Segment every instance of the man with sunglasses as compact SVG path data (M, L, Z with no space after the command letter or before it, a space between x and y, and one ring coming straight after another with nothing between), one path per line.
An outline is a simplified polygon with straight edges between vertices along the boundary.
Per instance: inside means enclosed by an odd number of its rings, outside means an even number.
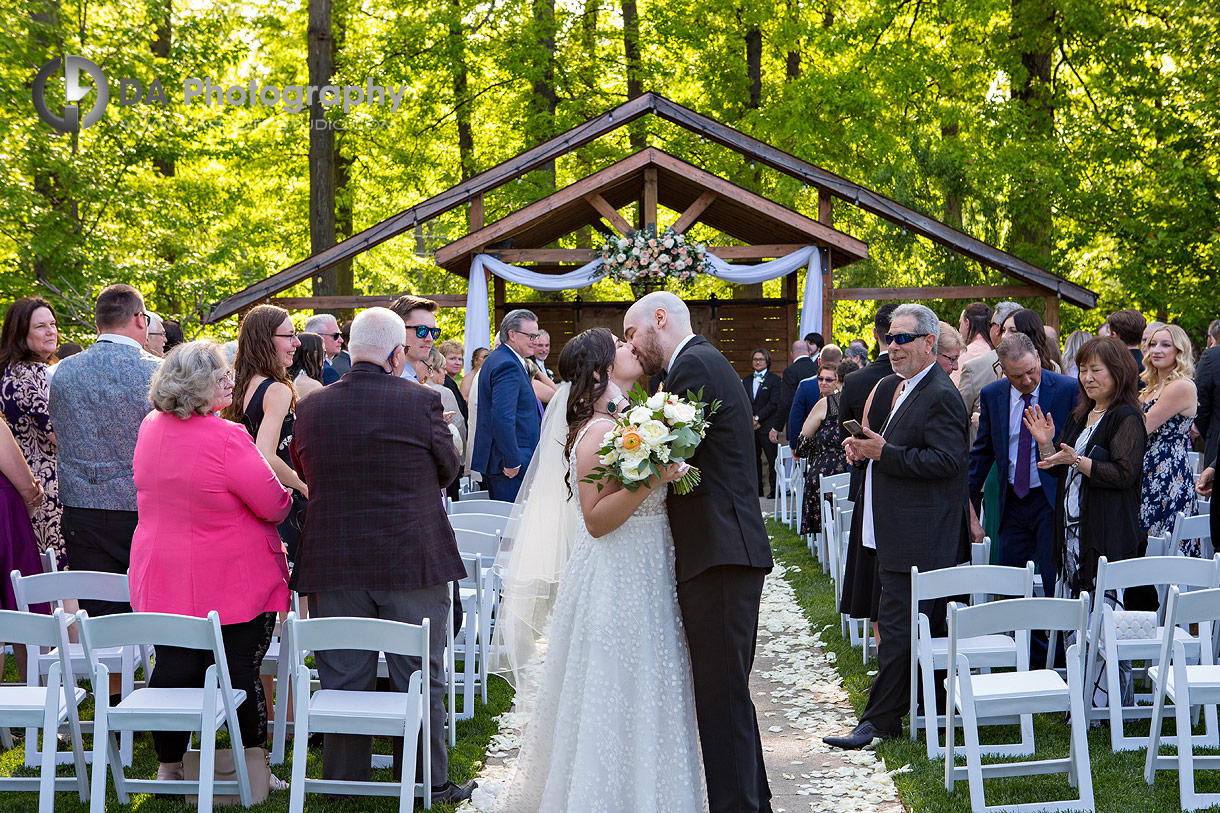
M332 361L342 349L343 342L336 318L331 314L323 313L315 315L306 321L303 331L318 334L322 338L325 357L323 365L323 384L328 385L338 380L341 374L333 366Z
M406 343L405 348L407 362L401 376L426 385L419 377L418 370L426 364L433 346L440 336L440 330L436 324L435 314L439 308L438 304L434 301L407 294L399 297L391 306L392 310L402 318L406 326Z
M911 567L930 570L953 566L968 558L969 546L966 494L968 468L967 417L964 405L947 372L935 361L940 319L926 306L909 304L896 308L885 337L894 371L903 380L895 387L877 386L872 397L888 407L880 426L864 428L861 436L848 437L844 442L850 464L865 467L864 489L853 517L853 531L858 522L864 546L875 549L881 592L878 621L880 634L879 670L859 725L848 736L824 738L828 745L843 748L864 748L876 738L886 739L901 735L901 719L909 704ZM935 626L945 626L944 602L926 609Z
M492 499L514 502L520 485L520 476L529 462L539 441L541 414L525 360L532 355L539 332L537 316L529 310L519 309L506 314L499 331L500 345L488 355L479 371L477 386L477 407L471 467L482 475Z

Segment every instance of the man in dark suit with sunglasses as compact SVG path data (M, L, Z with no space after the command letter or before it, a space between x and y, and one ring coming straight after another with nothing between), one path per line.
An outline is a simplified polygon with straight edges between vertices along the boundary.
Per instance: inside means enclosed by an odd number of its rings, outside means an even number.
M539 334L538 319L530 310L518 309L506 314L499 331L500 345L488 355L479 371L475 438L471 464L473 469L481 473L492 499L511 502L516 499L522 476L539 442L541 418L539 404L533 390L525 359L533 355L533 346Z
M402 295L391 306L391 310L402 318L406 327L405 353L408 360L401 376L419 382L416 368L427 361L434 344L440 336L440 330L436 325L435 314L439 308L437 302L410 295Z

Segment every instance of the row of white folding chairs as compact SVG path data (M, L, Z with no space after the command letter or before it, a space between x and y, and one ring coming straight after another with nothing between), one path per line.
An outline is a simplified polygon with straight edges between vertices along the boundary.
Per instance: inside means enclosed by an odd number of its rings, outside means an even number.
M773 476L776 487L775 517L790 527L799 527L801 508L803 499L805 462L804 458L795 458L789 446L779 445Z
M1181 553L1182 543L1190 541L1199 541L1200 555L1204 558L1211 558L1215 551L1210 529L1210 505L1202 506L1196 514L1188 516L1183 512L1178 512L1175 518L1175 524L1170 536L1170 550L1175 553Z

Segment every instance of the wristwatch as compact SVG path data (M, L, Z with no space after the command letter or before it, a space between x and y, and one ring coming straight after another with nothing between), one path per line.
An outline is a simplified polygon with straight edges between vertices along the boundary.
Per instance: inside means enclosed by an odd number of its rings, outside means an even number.
M1082 456L1078 455L1070 465L1070 468L1074 470L1079 470L1080 462Z

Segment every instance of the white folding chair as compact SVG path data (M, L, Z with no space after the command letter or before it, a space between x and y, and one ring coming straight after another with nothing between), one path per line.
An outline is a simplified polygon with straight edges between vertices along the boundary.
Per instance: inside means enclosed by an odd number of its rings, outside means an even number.
M1200 452L1188 451L1188 460L1191 472L1197 475L1201 472L1201 457Z
M463 530L476 531L484 533L493 534L498 538L503 536L509 521L508 517L483 513L449 514L449 522L454 531Z
M1133 678L1153 664L1158 663L1166 630L1173 629L1173 635L1182 646L1187 658L1197 663L1200 656L1200 638L1183 629L1163 625L1157 611L1134 611L1117 609L1104 599L1109 593L1118 601L1118 592L1141 586L1192 588L1214 588L1220 586L1220 556L1205 560L1175 556L1149 556L1114 562L1099 558L1096 580L1096 605L1091 614L1088 639L1085 703L1092 720L1108 719L1113 752L1148 747L1148 736L1126 736L1124 725L1126 721L1151 717L1153 694L1136 694L1132 705L1123 705L1118 664L1132 661ZM1220 747L1215 707L1205 709L1206 734L1192 736L1194 746ZM1107 706L1095 706L1094 690L1103 665L1106 672ZM1143 669L1136 668L1136 662L1143 662Z
M60 608L64 599L88 599L128 603L130 599L127 574L79 570L53 571L23 577L19 571L13 570L10 575L18 610L28 612L30 607L45 603ZM99 661L105 664L109 672L120 674L120 695L127 697L136 687L135 671L142 664L148 675L151 654L147 648L138 646L125 646L100 649L95 653ZM40 685L59 658L59 653L53 649L45 652L31 648L27 669L27 685L33 687ZM84 676L93 671L80 643L68 643L68 651L75 673ZM133 757L133 732L124 730L120 738L120 752L123 766L131 767ZM85 721L80 724L85 735L93 733L93 722ZM35 755L27 748L26 767L34 767ZM66 752L56 756L62 765L72 758ZM76 616L66 615L66 623L75 625ZM33 736L33 731L27 731L27 737ZM91 760L91 752L85 758Z
M490 500L490 495L488 491L484 490L477 490L458 494L461 502L467 501Z
M103 813L106 799L106 769L109 762L119 804L128 804L130 792L197 794L199 811L212 811L214 794L238 795L245 808L253 803L236 708L247 699L245 691L232 689L217 611L210 612L207 619L159 613L131 613L92 618L83 610L78 615L83 646L91 664L95 707L91 804L91 813ZM202 688L138 688L114 707L109 707L109 672L95 654L104 648L131 646L139 644L184 648L210 652L215 662L207 668ZM112 731L197 731L200 742L199 780L133 780L125 777ZM216 734L222 726L228 730L237 776L236 781L214 781Z
M483 500L469 501L465 500L451 504L449 512L450 516L469 514L488 514L508 518L513 510L514 503L505 501L487 499Z
M1088 593L1076 600L1059 598L1015 598L965 608L951 601L948 612L949 642L946 712L945 787L952 794L956 781L964 776L969 780L971 810L977 813L1095 810L1087 740L1087 723L1082 696L1084 660L1082 643L1089 610ZM1021 714L1070 712L1070 752L1067 758L983 764L978 729L980 721ZM1054 669L975 674L961 643L968 639L1000 633L1028 631L1034 629L1076 631L1078 640L1067 651L1067 682ZM983 778L1068 772L1069 784L1079 788L1078 799L986 806ZM958 712L962 717L966 756L966 767L956 766L954 729Z
M779 445L774 468L776 489L775 518L786 524L790 523L793 462L792 450L788 445Z
M1165 614L1165 628L1170 629L1198 624L1199 639L1208 645L1201 647L1198 664L1191 664L1183 641L1173 635L1163 635L1161 645L1160 662L1148 669L1155 685L1150 737L1145 764L1145 778L1149 785L1154 784L1156 769L1178 769L1180 806L1183 811L1197 810L1220 804L1220 793L1196 793L1194 770L1220 768L1220 756L1198 756L1193 753L1194 737L1181 735L1192 730L1191 706L1205 705L1213 710L1220 701L1220 666L1216 665L1213 638L1214 623L1220 618L1220 588L1183 592L1170 585ZM1158 752L1163 739L1161 732L1166 699L1173 701L1177 733L1177 756L1161 756Z
M828 498L833 499L836 487L844 487L850 484L850 472L845 472L840 474L830 475L821 475L819 479L819 493L822 521L822 529L820 533L815 535L816 555L826 571L827 545L828 539L827 530L828 518L832 516L828 503Z
M275 765L283 764L285 757L287 735L292 729L293 725L289 718L289 702L291 674L290 642L286 641L287 631L281 622L277 620L272 639L260 667L260 675L274 675L272 696L265 698L274 710L274 717L268 721L273 746L270 755L270 764Z
M482 558L476 555L462 555L466 575L458 584L464 619L461 629L455 633L453 626L454 613L448 613L445 660L449 695L448 714L450 748L456 744L456 720L472 719L475 712L475 698L480 675L479 667L487 658L488 641L486 648L483 640L481 614L483 600L482 579ZM456 671L456 662L459 656L464 665L460 676L462 705L461 712L457 711L457 687L459 676Z
M789 478L789 486L791 490L790 513L789 527L798 531L802 520L804 501L805 477L807 463L806 458L793 458L793 463Z
M399 796L399 813L411 812L415 795L422 795L425 810L431 808L430 719L428 712L429 652L429 618L418 625L379 619L351 618L323 618L299 620L291 613L286 624L290 629L295 667L294 692L296 706L293 766L290 795L290 813L302 813L306 792L351 795ZM311 732L336 733L404 738L402 777L399 783L313 779L306 778L307 740ZM310 695L311 672L303 662L304 653L336 649L353 649L419 658L423 669L412 674L406 692L372 692L320 689ZM422 755L423 782L415 784L416 744L422 730Z
M48 670L46 686L22 686L14 684L0 684L0 725L7 727L26 727L27 763L31 753L37 750L39 728L43 733L39 777L0 777L0 791L39 791L39 813L52 813L54 806L54 795L57 790L69 791L75 789L82 803L89 799L88 778L82 743L78 707L87 693L77 686L70 658L66 656L67 628L63 610L56 609L53 616L13 611L0 610L0 627L5 641L15 646L25 645L31 658L43 648L56 652L58 657ZM66 724L71 746L70 759L75 763L75 775L56 778L58 732Z
M939 730L945 723L945 717L936 712L934 672L947 669L949 661L949 638L932 636L930 618L918 609L921 602L966 595L972 591L976 601L987 601L993 596L1028 598L1032 596L1035 568L1031 561L1023 568L994 565L967 565L922 572L916 567L911 568L911 622L909 732L911 741L917 740L920 727L924 730L927 757L931 760L943 756ZM985 670L1008 667L1028 670L1029 641L1027 631L1013 635L998 633L958 640L958 652L966 657L972 668ZM988 720L989 725L1020 723L1021 742L987 746L982 753L993 755L1026 755L1033 752L1032 716L1026 713L1017 717L1011 714L1003 721ZM924 711L923 716L916 714L919 687L923 689ZM946 737L955 736L955 732L946 732Z
M1215 553L1213 541L1210 535L1210 513L1201 513L1190 516L1186 516L1182 511L1176 515L1174 527L1170 541L1170 549L1175 554L1180 554L1182 544L1187 541L1198 540L1200 545L1201 558L1210 559Z

